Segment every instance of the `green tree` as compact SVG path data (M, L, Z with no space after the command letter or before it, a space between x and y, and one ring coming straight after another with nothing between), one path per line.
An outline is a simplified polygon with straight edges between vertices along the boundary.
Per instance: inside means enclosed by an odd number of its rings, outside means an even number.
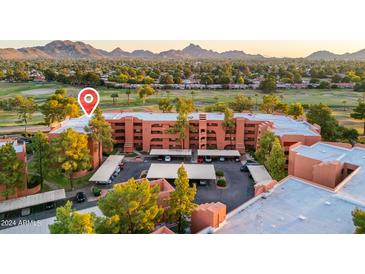
M130 102L130 99L131 91L129 88L126 92L127 96L127 103L129 106Z
M159 84L160 82L160 84L171 85L174 83L173 77L169 74L164 74L160 76Z
M189 181L187 172L183 164L178 169L177 177L175 180L175 191L170 194L170 198L169 203L170 206L168 214L171 220L177 223L177 229L178 233L184 233L187 223L188 219L191 215L196 205L193 201L195 198L196 192L196 188L194 184L193 187L189 187Z
M365 136L365 104L364 100L359 100L358 103L358 105L354 108L352 113L349 115L353 118L357 120L362 120L363 122L363 133Z
M2 194L6 200L10 197L8 196L15 194L16 189L18 188L22 189L24 186L24 169L23 162L17 158L16 152L14 148L12 143L6 143L0 147L0 183L4 188Z
M227 107L224 111L224 116L223 127L227 133L227 130L230 136L230 144L232 148L233 142L233 138L232 136L235 131L236 124L235 122L234 115L233 111L229 108Z
M218 104L218 102L213 105L206 106L204 109L205 112L219 112L223 113L226 110L227 106L225 103L219 102Z
M298 103L291 104L289 105L288 114L292 116L296 119L304 115L304 109L301 103L297 102Z
M233 110L237 112L241 112L247 110L247 111L251 110L253 105L251 97L242 95L238 95L236 96L234 101L229 103L229 107Z
M355 231L356 234L365 234L365 211L364 211L360 209L356 208L356 209L352 211L352 218L355 228L356 228Z
M72 97L67 97L67 91L64 89L56 90L54 94L46 100L46 101L41 107L41 111L45 118L45 122L49 125L53 123L63 121L67 117L73 118L81 115L80 109L78 103L76 99Z
M150 183L146 180L136 182L132 177L127 183L118 184L113 186L113 191L108 193L105 197L99 200L98 205L101 210L106 217L99 225L101 230L105 231L112 230L117 233L128 233L132 234L139 233L149 233L153 231L157 222L159 221L163 213L163 209L158 206L157 202L158 198L158 194L160 190L158 185L151 187ZM113 228L108 227L108 222Z
M32 97L26 98L28 97L21 96L17 96L15 97L16 103L16 108L20 121L24 123L24 127L25 135L27 132L27 128L28 122L32 120L32 116L37 109L37 105Z
M267 131L261 136L259 140L259 144L257 149L255 155L258 161L262 164L264 164L267 160L269 157L272 147L273 144L276 138L273 132L269 131Z
M143 85L142 87L138 87L136 91L139 96L139 97L142 101L143 104L145 104L146 98L149 96L154 94L155 92L155 90L149 85Z
M286 159L285 155L278 138L275 138L268 158L265 163L265 166L272 177L274 179L278 181L282 180L286 175L286 170L285 172L286 164Z
M173 107L173 105L170 99L168 98L162 98L159 100L158 107L159 105L159 110L160 110L165 113L166 112L171 112L171 111Z
M119 94L117 93L113 93L109 96L112 98L113 104L114 106L116 102L116 101L119 96Z
M73 188L73 174L80 171L87 170L91 167L91 160L90 151L88 147L88 136L85 134L79 133L70 128L65 131L61 133L59 137L52 140L50 146L50 168L54 170L57 173L62 174L68 178L72 190Z
M113 142L112 131L111 125L106 121L103 115L101 108L97 107L95 111L93 117L94 118L91 118L87 127L85 127L85 131L89 134L90 138L98 143L98 149L99 165L101 165L102 161L102 154L103 150L108 151L112 150L113 146Z
M263 96L263 101L260 107L260 110L266 113L272 113L277 110L278 106L279 105L281 104L280 100L277 96L273 95L267 95Z
M264 80L260 82L259 89L266 93L268 93L276 91L276 80L274 76L269 76L264 79Z
M47 135L40 131L37 131L32 137L30 146L33 152L33 162L35 163L37 172L40 175L42 188L43 190L43 184L45 171L47 167L47 162L49 155L49 144Z
M338 130L339 125L338 122L332 114L331 110L328 106L321 103L317 105L310 105L307 114L306 114L308 122L310 123L319 125L321 128L321 135L325 141L336 141L338 138L339 131Z
M184 141L186 137L186 131L189 127L189 123L188 116L195 108L193 101L188 99L182 98L178 98L176 105L176 109L178 113L177 120L174 126L169 129L168 133L174 134L178 134L178 140L181 144L181 147L184 148Z
M72 202L68 201L65 206L59 207L56 210L56 218L53 224L49 225L49 229L51 234L91 234L95 233L94 222L96 218L94 213L82 213L72 210Z

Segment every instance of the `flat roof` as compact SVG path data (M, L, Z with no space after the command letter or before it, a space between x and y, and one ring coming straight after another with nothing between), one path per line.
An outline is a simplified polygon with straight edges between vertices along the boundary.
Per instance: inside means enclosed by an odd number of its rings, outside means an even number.
M215 233L257 233L308 234L312 233L331 234L338 234L343 233L350 234L354 233L355 228L353 224L351 212L356 208L360 208L365 211L365 204L358 203L326 189L311 184L301 179L290 176L277 186L268 194L256 197L254 202L250 201L233 215L226 219L226 223Z
M337 146L333 144L319 142L311 146L300 145L293 150L303 156L325 162L334 160L338 161L342 163L346 163L353 164L359 166L358 171L351 177L349 181L338 190L338 193L351 199L357 200L362 203L365 203L365 183L364 179L365 175L365 148L360 147L346 148Z
M15 141L11 140L12 141L7 140L9 141L0 140L0 147L8 143L11 143L13 145L14 149L16 152L17 153L23 152L24 148L24 145L22 144L18 144L16 140Z
M98 169L89 180L89 181L98 182L104 182L108 181L117 168L124 158L124 155L110 155Z
M160 155L179 156L191 156L192 154L192 150L190 149L151 149L150 154L151 155L157 156Z
M59 189L57 190L56 190L30 195L18 198L7 200L0 202L0 213L8 212L37 205L46 203L59 200L64 199L66 198L65 191L64 189Z
M247 169L248 168L250 173L252 176L255 183L256 184L264 184L272 181L273 180L272 178L266 169L263 165L247 165Z
M49 218L43 219L38 221L35 225L23 224L25 225L19 225L0 230L0 234L49 234L50 232L48 226L54 223L55 219L55 217L51 217ZM100 209L96 206L92 207L86 209L80 210L77 211L84 213L93 213L97 216L103 216L103 215Z
M160 164L152 163L148 171L147 176L148 179L157 179L161 178L170 179L177 179L177 173L178 169L182 164ZM210 164L184 164L188 174L188 179L192 179L216 180L216 176L215 172L214 165Z
M220 157L218 156L227 157L240 157L240 154L238 150L206 150L198 149L197 154L199 156L205 156Z
M295 120L288 116L283 115L265 114L237 113L233 113L235 118L244 118L253 121L271 121L274 125L273 131L275 134L280 136L285 135L319 136L319 134L312 130L312 125L305 121ZM104 116L106 120L119 120L125 117L134 117L141 120L150 121L177 121L177 113L144 112L104 112ZM54 133L61 133L70 127L79 132L85 132L84 128L88 125L90 117L84 115L77 118L72 118L61 123L61 127L52 131ZM199 120L199 114L206 114L206 120L224 120L224 113L199 113L195 112L188 115L188 120Z

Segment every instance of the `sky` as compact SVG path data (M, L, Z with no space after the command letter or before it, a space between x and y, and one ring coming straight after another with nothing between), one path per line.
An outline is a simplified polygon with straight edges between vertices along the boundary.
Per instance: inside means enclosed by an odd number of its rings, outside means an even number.
M137 40L131 41L127 40L123 41L119 40L84 40L82 41L88 43L97 48L104 49L110 51L117 47L127 51L132 51L138 49L142 49L149 50L153 52L158 52L171 49L182 49L190 43L198 44L203 48L220 52L228 50L241 50L251 54L261 54L268 57L305 57L314 52L320 50L327 50L338 54L342 54L348 52L354 52L365 48L365 40L344 40L334 41L328 40L324 41L276 40L256 40L234 41L222 40L218 41L210 40L193 41L181 40L168 41L158 40L153 41ZM17 48L44 45L51 41L41 40L0 40L0 48Z

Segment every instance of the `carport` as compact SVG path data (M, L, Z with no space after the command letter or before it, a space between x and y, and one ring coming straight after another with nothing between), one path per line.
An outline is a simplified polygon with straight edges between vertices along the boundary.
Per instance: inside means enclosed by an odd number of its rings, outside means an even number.
M64 188L56 190L40 193L35 194L22 197L3 201L0 204L0 214L17 210L21 210L21 215L30 215L30 208L39 205L57 201L67 198L66 197Z
M272 178L266 169L263 165L247 165L247 167L255 183L255 185L264 184L272 181L273 180Z
M89 180L91 182L103 183L107 183L115 171L118 169L124 158L124 155L110 155L99 168L93 175Z
M192 150L190 149L151 149L150 154L150 156L164 156L179 157L183 157L183 158L192 156Z
M213 157L217 158L218 157L235 158L240 157L240 154L238 150L204 150L200 149L197 151L197 155L203 157L210 156L208 157Z
M147 179L158 179L162 178L169 179L177 179L177 173L178 169L182 164L158 164L152 163L148 171L147 175ZM216 180L216 177L214 165L206 164L202 165L196 164L184 164L188 174L188 178L192 180Z

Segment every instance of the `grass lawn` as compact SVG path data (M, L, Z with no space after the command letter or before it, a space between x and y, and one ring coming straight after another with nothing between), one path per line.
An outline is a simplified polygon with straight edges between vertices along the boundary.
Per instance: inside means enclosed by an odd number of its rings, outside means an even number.
M158 111L158 100L163 97L168 97L172 99L183 96L193 98L199 110L203 110L205 106L217 102L228 102L234 100L234 96L241 94L250 96L260 104L264 95L261 92L252 90L193 90L193 95L191 90L170 90L170 92L163 90L147 98L145 105L141 102L134 90L131 90L130 99L130 103L128 104L126 89L119 89L100 87L98 89L101 98L100 105L103 110L119 110L142 111ZM353 127L357 129L362 128L362 122L351 119L349 114L354 106L356 106L358 99L363 97L363 93L355 92L349 89L321 90L312 89L294 90L278 90L277 95L281 97L283 101L287 103L300 102L303 104L316 104L321 102L330 106L334 111L335 115L344 126ZM73 87L55 83L8 83L0 82L0 100L2 99L21 94L26 95L32 94L40 105L55 89L62 88L66 88L69 95L76 97L81 88ZM18 121L17 114L13 112L8 112L0 111L0 127L22 125ZM30 125L39 124L43 122L43 115L37 111L34 115ZM114 105L111 96L112 93L118 93L119 96ZM342 110L344 103L345 102L346 111ZM47 93L47 89L53 91Z
M52 183L57 184L60 188L64 188L67 190L71 190L71 189L68 178L62 175L57 175L53 176L47 175L46 178L46 180ZM90 174L79 178L73 179L73 183L74 189L77 189L82 188L90 184L89 180L92 175L93 174Z
M60 188L65 188L66 190L70 190L70 186L68 178L62 175L54 175L46 174L44 179L51 183L56 185ZM92 175L92 173L90 174L73 180L73 184L75 189L81 188L90 184L89 180ZM36 164L33 160L29 160L28 163L28 170L29 174L35 174L37 173L37 169ZM47 187L45 184L43 186Z

